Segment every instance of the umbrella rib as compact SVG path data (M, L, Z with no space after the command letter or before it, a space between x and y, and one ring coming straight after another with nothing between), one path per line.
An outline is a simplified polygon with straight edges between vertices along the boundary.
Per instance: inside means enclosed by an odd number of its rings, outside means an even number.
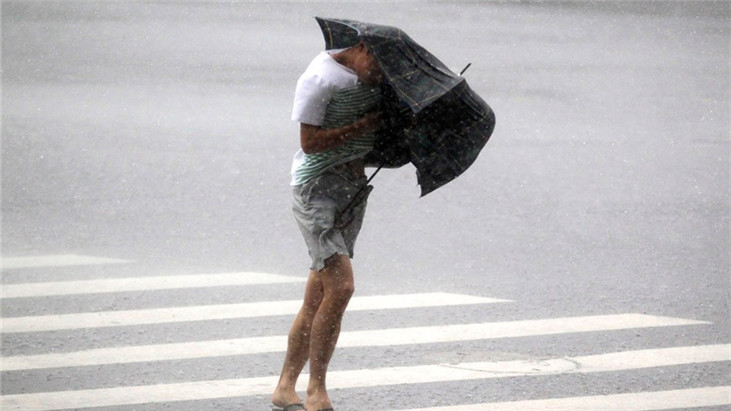
M403 89L393 82L393 80L403 79L409 74L418 73L420 70L415 70L405 75L393 78L391 82L392 87L396 89L401 92L400 94L402 98L404 98L411 102L410 105L414 105L420 108L422 108L428 105L432 102L442 96L434 97L419 101L416 100L410 97ZM451 87L449 87L442 83L435 82L435 84L444 90L445 92L450 90L457 86L459 82Z
M334 40L332 30L332 29L327 21L326 24L328 29L329 41L329 43L331 48L334 47Z

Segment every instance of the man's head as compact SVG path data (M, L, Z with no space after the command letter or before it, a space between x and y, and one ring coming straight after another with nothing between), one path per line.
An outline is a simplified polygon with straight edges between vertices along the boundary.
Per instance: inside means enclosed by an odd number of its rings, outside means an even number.
M345 64L354 70L362 83L373 85L381 82L383 78L383 73L375 58L365 43L362 41L356 45L346 50L346 51L350 53L349 64Z

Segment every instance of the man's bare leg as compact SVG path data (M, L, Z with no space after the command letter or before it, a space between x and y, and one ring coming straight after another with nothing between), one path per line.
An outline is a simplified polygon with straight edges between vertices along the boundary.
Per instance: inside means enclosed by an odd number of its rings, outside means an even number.
M279 382L272 396L272 403L280 407L292 404L303 403L295 389L296 382L309 357L311 332L313 320L322 301L324 292L321 280L321 274L313 270L308 276L303 304L291 327L288 339L288 346Z
M310 378L307 393L306 405L308 410L318 410L332 407L326 388L326 372L334 351L340 331L342 318L349 301L354 291L354 278L350 260L347 256L339 255L334 255L326 261L326 266L320 273L323 295L319 308L312 321L311 335L309 347L310 356Z

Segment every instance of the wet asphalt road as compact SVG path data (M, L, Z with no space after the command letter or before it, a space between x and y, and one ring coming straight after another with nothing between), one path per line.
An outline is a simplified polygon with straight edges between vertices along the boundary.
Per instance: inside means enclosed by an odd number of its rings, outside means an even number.
M4 270L3 284L78 279L248 271L304 276L309 261L290 212L288 178L291 157L298 145L297 126L289 118L295 81L308 62L324 46L313 15L349 18L399 26L456 71L472 62L466 80L495 110L498 127L477 162L459 179L421 199L412 167L385 171L378 175L354 261L358 296L439 291L511 299L511 304L348 314L345 327L354 330L407 326L611 314L628 312L709 321L709 325L388 348L355 348L336 353L333 368L362 368L464 359L539 358L672 346L729 343L729 3L697 2L564 3L560 5L498 2L371 3L3 2L2 7L2 248L3 257L74 253L133 261L121 265ZM341 390L334 395L344 409L382 409L728 384L728 362L586 376L568 375L538 380L531 378ZM281 353L251 357L95 367L3 373L3 394L268 375L277 374ZM285 334L291 317L4 335L3 356L72 350L90 347ZM282 286L236 287L3 300L3 317L293 299L301 296L301 284ZM253 397L129 407L135 409L258 409L267 398Z

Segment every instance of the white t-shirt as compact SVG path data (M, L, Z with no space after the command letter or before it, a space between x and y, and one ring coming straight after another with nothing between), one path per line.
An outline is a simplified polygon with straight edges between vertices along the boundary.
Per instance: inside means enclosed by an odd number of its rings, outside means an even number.
M355 71L336 62L331 55L342 50L330 50L322 52L316 56L298 80L294 100L292 120L302 123L319 126L323 125L328 104L335 90L353 87L359 83Z
M316 56L299 79L295 93L292 116L292 120L302 123L329 128L351 123L362 117L367 112L377 108L380 98L379 87L365 85L359 82L355 71L336 62L331 55L341 50L331 50L322 52ZM373 132L351 140L340 146L322 153L306 154L300 149L294 156L291 171L291 186L301 184L330 167L361 157L371 150L375 136ZM332 104L336 107L328 114L328 107Z

